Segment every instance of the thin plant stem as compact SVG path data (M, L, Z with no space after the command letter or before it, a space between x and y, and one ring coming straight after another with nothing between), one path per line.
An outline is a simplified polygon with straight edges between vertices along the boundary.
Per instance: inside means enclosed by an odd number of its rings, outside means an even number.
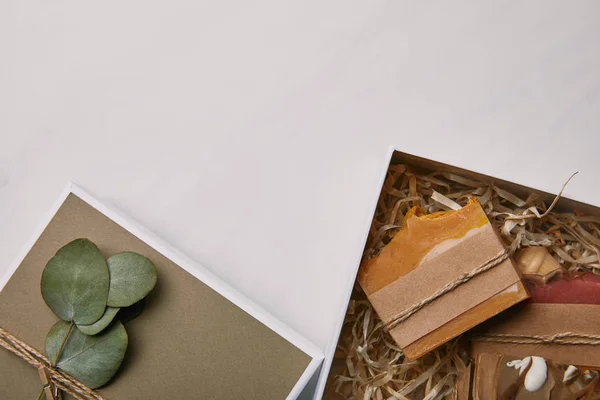
M68 331L63 339L61 344L59 348L55 359L52 365L55 366L60 358L60 357L72 330L74 323L75 322L71 321L69 327ZM44 388L43 387L37 398L37 400L41 400L42 396L44 392ZM52 399L48 399L46 400L50 400Z
M52 365L55 366L56 366L64 347L69 337L71 332L74 325L73 321L71 321L67 333L64 338L60 346L55 359Z

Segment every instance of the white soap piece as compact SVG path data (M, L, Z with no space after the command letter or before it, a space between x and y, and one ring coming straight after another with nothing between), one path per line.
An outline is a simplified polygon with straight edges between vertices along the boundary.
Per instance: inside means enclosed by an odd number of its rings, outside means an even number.
M531 365L526 375L524 383L525 389L530 392L534 392L542 388L547 378L547 366L545 361L542 357L532 356L519 360L514 360L507 363L507 367L513 367L519 370L519 375L521 375L527 368L531 363Z

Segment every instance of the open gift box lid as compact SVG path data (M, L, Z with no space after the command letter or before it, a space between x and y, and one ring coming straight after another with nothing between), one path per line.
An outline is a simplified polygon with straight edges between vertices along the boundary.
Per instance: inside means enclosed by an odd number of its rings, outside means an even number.
M79 187L69 184L57 203L16 262L0 280L0 326L24 342L43 352L47 332L58 319L44 302L40 292L40 278L46 264L59 248L76 238L87 238L94 242L105 256L124 251L134 251L148 258L155 264L158 274L158 283L147 299L144 313L126 324L129 337L129 346L123 363L113 379L97 392L108 399L186 398L235 399L294 399L300 394L321 363L323 357L316 347L196 263L129 218L105 205ZM6 350L0 348L0 398L34 399L42 387L36 369Z

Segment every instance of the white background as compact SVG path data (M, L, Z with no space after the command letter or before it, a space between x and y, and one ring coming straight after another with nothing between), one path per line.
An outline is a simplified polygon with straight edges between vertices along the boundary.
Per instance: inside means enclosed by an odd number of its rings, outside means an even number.
M368 222L387 148L391 143L408 152L556 192L573 171L581 172L568 188L567 195L600 205L600 192L595 185L600 164L600 1L475 1L469 2L376 0L290 1L118 0L2 0L0 8L0 272L7 268L69 179L119 207L202 264L324 349L334 332Z

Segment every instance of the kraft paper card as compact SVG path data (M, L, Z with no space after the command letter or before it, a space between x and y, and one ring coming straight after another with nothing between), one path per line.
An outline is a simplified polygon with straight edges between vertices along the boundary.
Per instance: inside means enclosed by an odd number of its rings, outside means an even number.
M23 260L0 293L0 326L32 347L43 352L46 335L57 319L45 303L40 293L40 277L46 264L62 246L77 238L86 238L94 242L105 256L125 251L137 252L153 262L158 274L157 287L148 295L143 313L125 324L129 337L129 343L123 364L109 384L96 390L107 399L286 399L311 362L313 358L204 283L74 194L69 194L64 202ZM26 362L0 347L0 399L35 399L42 386L37 371Z

